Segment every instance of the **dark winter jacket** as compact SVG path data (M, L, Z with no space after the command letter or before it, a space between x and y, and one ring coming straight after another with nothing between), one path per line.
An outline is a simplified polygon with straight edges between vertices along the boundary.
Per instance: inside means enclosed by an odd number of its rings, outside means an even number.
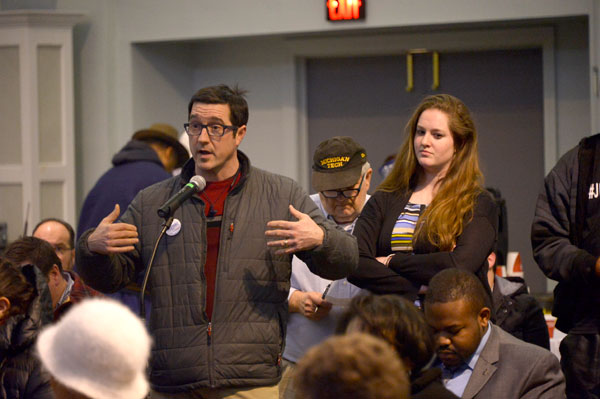
M240 181L228 194L225 201L217 264L214 307L211 324L206 318L206 281L203 270L206 258L206 220L203 201L196 197L184 202L174 215L182 224L178 234L164 237L159 246L150 277L152 310L150 321L150 329L154 339L150 377L154 390L166 392L182 392L204 387L229 387L274 385L280 380L280 362L284 344L288 310L287 299L290 283L292 255L278 255L268 247L265 232L267 222L273 220L294 220L289 211L290 204L300 211L309 214L325 231L323 244L313 250L297 254L314 273L329 279L341 279L357 266L358 258L356 240L326 219L306 193L291 179L251 167L248 158L238 151L241 171ZM115 290L132 281L148 262L162 223L156 212L160 205L185 185L194 173L195 162L191 159L184 167L181 175L147 188L136 197L120 221L137 225L140 241L134 251L120 255L104 256L91 253L87 247L87 232L78 242L77 261L86 282L102 291Z
M50 322L52 315L50 294L44 278L37 268L30 265L23 267L23 273L36 289L36 295L25 314L13 315L4 324L0 325L0 399L50 399L54 398L50 384L50 376L44 371L35 351L34 343L41 327Z
M580 176L587 172L598 173L600 160L598 155L595 163L580 160L580 151L584 143L600 143L600 134L583 140L579 145L565 154L547 176L537 201L531 234L533 253L536 262L547 277L559 282L554 292L553 314L558 317L556 327L564 332L587 334L596 334L600 332L600 280L595 273L595 264L600 254L600 247L591 245L600 234L599 214L590 214L589 209L598 209L598 180L593 181L593 175L588 176L592 182L580 182ZM581 220L577 220L578 201L581 212ZM592 153L599 151L591 147ZM578 195L578 189L582 190L582 195Z
M379 294L398 294L414 301L420 286L428 284L430 279L438 272L446 268L457 267L473 272L479 277L491 296L487 275L488 266L487 259L493 248L496 239L498 218L496 205L487 191L480 194L475 205L473 217L465 221L463 231L456 241L456 248L452 251L441 251L424 239L418 241L412 253L396 253L387 267L376 260L376 257L391 255L391 237L395 222L403 210L410 197L410 193L402 196L389 192L377 191L364 206L354 230L358 242L360 259L358 269L347 279L353 284Z
M547 326L541 306L533 296L529 295L526 284L519 282L511 281L495 275L493 293L493 300L496 319L495 324L512 335L522 340L542 347L549 350L550 346L549 335Z
M122 213L126 210L128 205L139 191L162 180L168 179L171 175L166 171L157 154L148 144L137 140L131 140L112 158L113 167L101 176L87 196L82 207L77 232L77 237L90 228L96 227L102 219L108 215L113 209L115 204L118 203Z

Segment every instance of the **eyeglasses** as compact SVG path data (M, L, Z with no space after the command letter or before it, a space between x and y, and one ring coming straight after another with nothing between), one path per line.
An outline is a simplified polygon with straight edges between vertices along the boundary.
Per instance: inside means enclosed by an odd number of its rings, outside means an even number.
M208 135L212 137L221 137L230 130L233 131L237 129L237 126L212 123L210 124L203 124L199 122L184 123L184 128L187 134L192 137L201 135L202 131L206 128Z
M333 190L329 190L321 191L321 193L325 198L334 199L340 196L344 196L342 197L349 199L357 197L360 192L362 185L364 180L365 174L363 174L358 188L354 189Z

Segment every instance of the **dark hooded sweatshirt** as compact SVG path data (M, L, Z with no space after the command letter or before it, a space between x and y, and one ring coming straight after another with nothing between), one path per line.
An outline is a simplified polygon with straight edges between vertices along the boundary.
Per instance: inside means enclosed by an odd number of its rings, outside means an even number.
M94 227L113 210L115 204L119 203L121 214L123 214L132 200L139 191L151 185L171 177L164 167L155 151L146 143L136 140L132 140L125 145L113 158L112 162L114 166L105 173L97 182L87 196L81 210L77 234L78 239L87 229Z

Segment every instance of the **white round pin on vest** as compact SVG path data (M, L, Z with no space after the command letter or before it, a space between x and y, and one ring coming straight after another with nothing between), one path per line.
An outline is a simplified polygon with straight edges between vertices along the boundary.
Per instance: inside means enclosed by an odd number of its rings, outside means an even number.
M174 236L178 234L180 232L181 228L181 222L177 219L173 219L173 221L171 225L167 231L166 232L167 235L170 236Z

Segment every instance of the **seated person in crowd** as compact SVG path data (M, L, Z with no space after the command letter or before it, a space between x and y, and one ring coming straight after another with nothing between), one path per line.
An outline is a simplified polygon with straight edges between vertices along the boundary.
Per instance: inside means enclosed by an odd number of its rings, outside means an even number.
M47 241L34 237L24 237L9 244L5 251L5 257L15 264L20 266L28 264L32 264L38 267L46 278L51 296L55 321L74 303L76 303L87 297L102 296L102 294L87 286L75 272L71 271L64 271L60 260L56 254L54 249Z
M290 376L296 363L308 349L333 334L339 317L343 311L342 306L332 304L323 298L325 290L334 298L348 299L360 293L361 289L349 283L345 278L334 281L322 278L311 272L306 264L294 255L292 262L292 272L288 299L290 316L287 324L286 343L283 359L284 370L279 387L279 398L284 399L292 399L294 394ZM326 217L351 234L361 210L368 198L367 192L369 188L372 174L365 149L350 137L337 136L320 143L314 154L312 178L313 187L319 192L310 197Z
M354 333L343 336L334 336L311 348L299 362L295 374L294 383L298 398L307 399L338 399L342 398L363 399L409 399L409 381L402 362L393 349L388 343L380 339L364 333Z
M7 260L0 257L0 398L21 399L54 399L50 384L50 377L43 369L41 364L33 350L35 341L42 325L50 321L51 315L50 301L47 286L42 275L34 266L30 265L20 268Z
M445 269L432 278L425 299L425 319L433 331L436 341L438 358L441 363L443 379L447 388L458 396L469 399L474 398L481 399L485 398L504 399L529 398L556 399L565 397L565 381L557 358L549 351L516 338L490 322L491 311L486 302L487 295L483 285L473 273L457 269Z
M536 299L528 293L528 288L524 282L506 279L495 274L496 268L496 255L493 251L488 257L489 268L488 273L488 281L492 290L492 295L494 307L494 313L496 318L495 324L519 339L542 347L546 349L550 349L550 345L548 328L545 320L542 308Z
M63 220L55 218L47 218L39 222L35 227L32 233L32 236L46 241L51 244L60 260L64 271L68 272L73 271L75 260L75 250L74 246L75 234L72 226Z
M456 399L457 397L445 388L441 380L441 369L430 367L435 351L434 342L429 329L421 313L414 304L399 296L393 295L370 295L355 297L342 317L338 326L338 333L364 332L383 339L392 345L396 350L409 373L411 385L411 399Z
M42 363L52 376L52 386L56 399L140 399L145 398L150 388L146 375L146 368L150 352L151 340L143 323L125 306L111 299L97 298L85 300L78 304L58 322L42 331L37 342L37 351Z

